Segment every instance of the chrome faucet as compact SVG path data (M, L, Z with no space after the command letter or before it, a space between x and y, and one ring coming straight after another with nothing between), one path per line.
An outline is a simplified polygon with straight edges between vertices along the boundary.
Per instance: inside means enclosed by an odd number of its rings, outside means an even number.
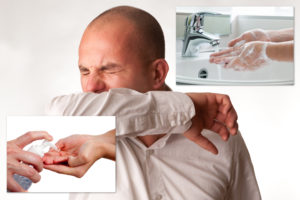
M188 51L191 41L195 41L199 45L201 45L201 43L207 43L213 46L219 45L219 39L221 39L217 36L204 31L203 29L204 25L204 17L207 15L221 15L217 13L205 12L200 12L191 15L186 18L185 27L185 32L184 36L182 52L182 56L196 56L194 55Z

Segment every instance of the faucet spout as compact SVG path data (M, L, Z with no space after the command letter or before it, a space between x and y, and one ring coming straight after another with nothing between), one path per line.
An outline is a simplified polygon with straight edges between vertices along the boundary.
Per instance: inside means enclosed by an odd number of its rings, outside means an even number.
M217 13L213 13L201 12L200 13L196 13L187 17L186 19L185 28L186 26L185 33L183 42L182 55L183 56L196 56L198 52L196 53L189 50L193 47L190 47L192 43L198 46L204 44L209 44L209 46L214 46L219 45L219 42L220 38L216 35L211 34L203 30L203 24L204 16L208 14L212 14L217 15Z

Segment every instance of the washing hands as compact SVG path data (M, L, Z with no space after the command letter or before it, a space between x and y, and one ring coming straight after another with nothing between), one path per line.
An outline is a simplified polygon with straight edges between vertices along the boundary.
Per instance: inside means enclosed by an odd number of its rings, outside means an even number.
M271 40L270 33L267 31L260 29L256 29L249 31L245 32L238 37L232 40L228 44L229 48L219 52L214 53L210 55L210 63L223 64L224 68L229 68L233 69L237 71L251 70L255 70L261 66L267 64L270 60L267 55L266 50L268 45Z
M267 48L270 42L252 41L239 46L237 45L228 49L218 52L211 54L210 58L210 62L218 64L223 64L224 68L231 68L238 71L243 70L255 70L261 66L269 63L270 59L267 55Z
M267 64L272 60L282 62L282 61L289 62L293 61L294 49L294 31L292 27L287 29L275 30L268 30L256 29L245 32L238 37L232 40L228 44L229 48L212 54L211 53L209 62L219 64L223 64L224 68L231 68L235 70L255 70Z

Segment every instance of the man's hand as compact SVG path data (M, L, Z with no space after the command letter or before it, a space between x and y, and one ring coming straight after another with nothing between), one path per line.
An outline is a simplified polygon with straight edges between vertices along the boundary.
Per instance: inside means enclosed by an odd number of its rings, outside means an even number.
M210 152L211 152L217 155L218 151L214 144L210 142L207 138L202 135L201 133L203 129L207 129L215 132L220 135L225 142L229 137L229 135L236 135L238 130L237 114L228 96L227 95L210 93L186 93L192 100L195 106L196 116L192 120L192 126L188 131L184 133L184 136Z
M96 136L88 135L72 135L66 138L60 140L55 144L60 150L60 152L56 152L52 150L46 154L43 158L44 164L44 168L55 172L74 176L80 178L83 176L94 163L96 161L101 158L105 158L115 160L115 130L112 130L104 134Z
M37 155L33 153L21 150L26 146L36 140L45 139L51 141L53 137L46 132L42 131L32 131L25 134L13 140L7 142L7 189L12 192L25 192L25 190L14 180L13 175L16 174L27 177L32 180L35 184L36 182L40 181L41 177L40 178L39 172L41 172L43 168L43 162L41 158ZM30 167L30 165L34 167Z

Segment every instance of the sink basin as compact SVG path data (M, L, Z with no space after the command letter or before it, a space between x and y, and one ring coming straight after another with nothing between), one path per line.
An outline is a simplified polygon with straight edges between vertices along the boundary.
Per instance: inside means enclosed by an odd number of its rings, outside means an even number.
M197 57L182 57L180 52L176 54L176 80L177 84L190 84L213 85L290 85L294 84L294 62L273 62L254 71L236 71L232 69L225 69L220 65L209 63L209 56L212 52L206 52L201 54Z

